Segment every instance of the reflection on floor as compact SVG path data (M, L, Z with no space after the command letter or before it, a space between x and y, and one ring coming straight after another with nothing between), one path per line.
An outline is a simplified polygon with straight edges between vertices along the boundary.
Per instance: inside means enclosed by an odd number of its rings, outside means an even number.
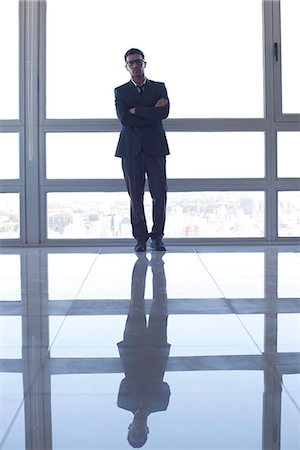
M186 450L230 450L300 450L300 247L229 247L169 248L167 253L155 252L136 256L131 249L58 248L0 249L0 395L0 449L55 450L95 449L118 450L132 448Z

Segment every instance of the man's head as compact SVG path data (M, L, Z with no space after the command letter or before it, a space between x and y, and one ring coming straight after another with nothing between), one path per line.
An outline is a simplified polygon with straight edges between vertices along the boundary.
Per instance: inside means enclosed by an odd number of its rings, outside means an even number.
M135 48L131 48L125 53L124 58L126 63L127 61L127 57L130 55L140 55L142 60L144 60L144 53L139 49Z
M144 70L146 66L146 63L144 59L144 53L140 50L136 48L131 48L125 53L124 57L126 64L126 69L130 74L133 80L137 82L138 83L142 82L144 78Z

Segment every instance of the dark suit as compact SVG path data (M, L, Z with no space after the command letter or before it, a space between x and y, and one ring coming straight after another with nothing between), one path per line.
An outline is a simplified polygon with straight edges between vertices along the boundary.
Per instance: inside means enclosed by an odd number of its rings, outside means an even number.
M122 166L127 188L131 201L131 220L133 235L139 241L146 241L150 235L153 238L161 238L163 235L165 220L166 196L167 187L165 163L165 155L169 154L168 144L162 122L169 114L169 103L162 107L155 107L156 102L162 98L168 99L167 93L164 83L147 80L142 94L139 93L136 87L131 81L115 89L115 100L117 116L122 124L121 131L115 155L122 158ZM145 216L143 203L145 179L147 173L149 189L153 202L153 227L151 233L148 233ZM135 114L130 113L129 109L135 107Z

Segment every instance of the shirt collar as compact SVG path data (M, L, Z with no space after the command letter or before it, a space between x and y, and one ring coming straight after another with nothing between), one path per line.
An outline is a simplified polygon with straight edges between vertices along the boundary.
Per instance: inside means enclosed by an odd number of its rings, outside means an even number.
M144 86L146 84L147 80L147 79L145 76L143 83L140 85L139 85L136 83L135 82L132 78L131 81L137 89L138 86Z

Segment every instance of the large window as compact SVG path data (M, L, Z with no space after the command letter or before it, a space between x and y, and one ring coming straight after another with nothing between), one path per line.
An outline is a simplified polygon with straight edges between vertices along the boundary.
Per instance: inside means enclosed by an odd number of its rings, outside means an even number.
M50 179L103 179L116 178L121 179L123 176L119 159L113 157L118 138L118 133L100 133L92 132L86 133L76 132L66 132L64 133L47 133L46 138L46 177Z
M170 116L164 123L171 152L167 159L168 203L165 237L180 242L206 240L227 240L296 242L300 236L298 198L300 190L299 155L300 122L297 54L299 7L297 0L188 0L184 3L178 0L153 1L150 10L147 3L141 3L138 18L131 15L136 6L133 1L113 0L104 3L97 0L40 0L36 1L0 0L0 52L3 62L0 77L0 240L6 242L59 244L78 240L98 244L100 240L128 243L131 236L128 198L119 159L114 156L120 129L114 106L114 88L128 81L129 75L124 66L124 52L133 45L142 48L147 60L146 75L151 79L165 81L170 99ZM146 208L150 222L151 196L146 192Z
M263 117L263 96L262 13L261 0L188 0L184 4L177 0L152 0L150 9L147 2L139 4L137 17L131 13L137 9L134 1L111 0L104 5L98 0L87 0L84 8L81 0L47 0L47 118L100 118L115 117L113 94L114 87L127 81L128 75L124 68L124 52L135 45L144 49L150 78L166 81L171 101L171 117L181 118L200 117Z
M20 149L19 142L20 140L18 123L20 114L19 75L19 55L20 51L19 40L19 4L18 0L0 0L0 56L1 60L0 81L0 239L20 239L20 196L19 194L22 189L19 182L20 176Z

